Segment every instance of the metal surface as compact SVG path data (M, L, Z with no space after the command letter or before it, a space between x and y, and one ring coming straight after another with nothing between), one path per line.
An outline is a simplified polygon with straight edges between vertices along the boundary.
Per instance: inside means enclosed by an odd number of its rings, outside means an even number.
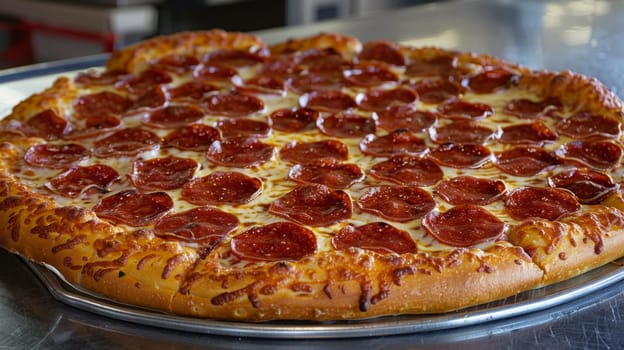
M67 2L72 2L84 4L98 5L109 6L118 6L116 7L130 6L148 4L157 4L162 2L165 0L67 0Z
M529 313L480 322L456 328L391 336L361 337L344 339L320 339L303 335L297 339L259 339L253 332L232 336L196 333L146 326L94 314L57 302L35 275L16 256L0 251L0 349L103 349L126 348L163 349L183 348L188 349L411 349L422 347L444 349L567 348L589 349L596 348L613 349L624 348L624 282L590 286L582 296ZM495 55L538 69L560 70L568 69L597 77L617 93L624 91L624 46L620 44L624 30L620 20L624 15L624 1L615 0L573 1L548 1L544 0L514 1L477 0L473 1L453 1L402 10L367 18L328 22L303 27L267 31L258 33L269 42L278 41L290 36L308 35L322 30L352 34L363 40L384 39L475 51ZM56 64L19 71L0 72L0 111L22 96L40 87L40 75L100 65L103 57L91 62L83 62L77 67L64 65L60 70ZM577 289L579 278L556 286L565 294L568 287ZM514 300L522 302L528 296L524 292ZM547 288L528 293L545 293ZM54 77L46 76L44 80L50 81ZM607 268L619 268L610 264Z
M429 45L495 55L532 68L558 71L569 70L597 77L616 92L624 91L624 46L622 42L624 10L624 1L616 0L458 0L447 1L403 9L370 16L341 21L331 21L293 28L267 30L258 33L268 42L277 42L289 37L299 37L322 31L350 34L363 41L376 40L393 40L420 46Z
M0 70L0 83L9 83L32 78L38 78L42 76L57 74L63 74L71 70L85 70L94 67L102 66L107 58L109 54L101 54L91 56L69 59L61 61L49 63L40 63L32 65ZM0 110L0 112L5 113L9 111ZM1 114L0 116L4 116L6 114Z

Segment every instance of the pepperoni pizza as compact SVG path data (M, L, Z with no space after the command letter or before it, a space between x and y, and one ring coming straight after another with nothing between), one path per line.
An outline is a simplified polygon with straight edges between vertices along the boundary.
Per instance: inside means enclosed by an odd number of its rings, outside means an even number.
M573 277L624 256L624 201L622 197L622 103L597 80L569 72L534 71L489 56L431 48L417 48L386 41L362 43L352 37L328 33L267 45L253 35L215 30L154 38L114 52L104 68L85 71L71 77L61 77L50 87L18 104L0 124L0 242L6 249L56 269L69 282L121 302L190 316L249 321L280 319L315 320L361 319L385 315L444 312L480 304Z

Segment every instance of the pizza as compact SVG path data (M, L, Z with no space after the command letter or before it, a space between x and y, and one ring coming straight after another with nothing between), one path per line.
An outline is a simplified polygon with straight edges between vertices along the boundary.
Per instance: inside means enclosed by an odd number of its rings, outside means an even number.
M407 314L441 313L482 304L571 278L624 256L624 200L622 194L622 101L596 79L569 72L536 71L491 56L429 47L419 48L388 41L361 42L353 37L328 32L269 45L253 35L214 30L182 33L149 39L114 52L104 67L58 78L51 86L16 105L0 123L0 243L4 248L57 271L67 282L118 302L191 317L246 321L285 320L348 320Z

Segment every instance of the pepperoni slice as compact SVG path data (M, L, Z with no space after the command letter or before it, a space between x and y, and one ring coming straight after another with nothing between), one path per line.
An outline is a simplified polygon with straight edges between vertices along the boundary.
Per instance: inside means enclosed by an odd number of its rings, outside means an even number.
M433 112L417 110L413 105L405 105L403 106L393 106L386 110L373 113L373 117L380 128L390 131L398 129L408 129L414 132L420 132L434 125L439 116L439 114Z
M356 102L351 96L343 92L336 90L324 90L320 91L315 91L302 95L299 99L299 104L301 107L308 108L324 112L339 112L356 107Z
M78 119L94 118L103 118L111 115L115 116L120 114L127 110L131 105L131 101L128 99L118 94L108 91L104 91L102 92L80 96L73 104L74 111Z
M226 81L230 80L237 75L236 69L227 66L222 64L204 64L197 67L194 72L194 77L198 79L206 80L211 81Z
M354 164L345 164L332 160L318 160L314 162L306 164L295 164L290 170L288 176L293 181L301 183L315 183L322 184L333 189L345 189L350 187L355 183L364 179L364 174L360 168Z
M171 99L176 100L182 100L199 101L206 98L220 89L216 86L204 81L192 80L192 81L185 83L174 88L168 90L168 93Z
M618 138L621 132L622 126L620 122L612 117L596 114L592 114L588 112L580 112L568 118L561 119L556 125L557 130L562 134L578 139L597 138Z
M418 95L419 99L423 102L431 104L438 104L453 98L457 98L463 91L456 85L445 79L427 79L414 84L412 87Z
M237 90L245 92L257 93L264 94L281 95L285 92L286 84L283 79L267 76L258 75L244 81L240 79L234 78L234 82L237 86Z
M108 70L104 71L92 69L85 72L79 72L75 78L74 81L76 84L83 88L99 86L107 86L114 85L118 82L122 81L129 73L117 70Z
M342 74L343 69L349 67L350 63L343 58L342 55L332 48L325 49L310 49L300 53L297 56L297 68L303 71L305 70L327 76L327 75Z
M345 191L333 190L326 186L321 184L306 184L297 187L283 196L272 202L269 212L275 215L286 218L303 225L316 226L328 226L350 218L352 214L352 204L351 199Z
M143 192L147 192L161 190L170 190L182 187L187 181L191 179L196 171L200 166L195 160L170 156L169 157L144 160L139 158L134 161L131 175L130 176L132 182L136 188Z
M553 154L540 147L526 146L518 146L509 150L495 154L495 166L504 172L511 175L524 177L533 176L541 172L560 164L560 160Z
M279 154L281 159L289 162L305 164L320 160L335 160L340 161L347 160L348 156L348 147L343 143L336 140L322 140L318 141L304 143L293 141L287 144L280 150Z
M236 230L239 226L239 222L236 216L216 208L206 207L198 207L179 213L166 215L157 221L154 227L154 231L157 236L167 239L173 239L202 245L211 249L221 242L226 235Z
M293 56L289 55L281 55L279 56L274 56L270 57L267 61L263 63L260 69L259 74L263 76L267 76L272 77L285 79L290 78L299 73L301 69L297 67L297 60L295 60Z
M93 155L102 158L110 157L133 156L145 151L156 150L160 145L160 138L155 134L147 130L139 128L126 128L118 131L106 137L95 142L92 151Z
M126 114L127 115L136 113L138 109L139 110L146 108L146 109L157 108L163 106L167 101L167 96L166 96L162 86L156 86L149 89L143 93L134 101Z
M497 240L503 233L506 225L494 215L482 207L469 205L463 205L454 207L445 212L432 211L423 218L422 225L426 232L440 242L444 244L456 247L468 247L476 245L483 242Z
M121 125L121 120L113 115L110 115L102 117L91 116L86 118L82 123L81 127L77 127L73 129L70 133L63 136L67 139L78 139L93 138L98 135L115 128Z
M47 109L32 116L26 121L22 129L23 133L28 136L40 137L49 140L54 140L70 132L71 131L71 127L65 119L58 116L54 111Z
M423 216L435 207L435 202L430 193L416 186L381 186L368 188L360 197L356 203L361 210L392 221L403 222L414 220Z
M406 66L405 74L411 77L445 77L450 75L454 68L456 59L454 56L449 56L437 55L432 59L414 60Z
M465 84L473 92L482 94L485 93L490 93L500 89L505 88L512 82L513 78L517 76L516 74L506 69L498 67L493 68L489 68L478 74L468 78Z
M404 185L427 186L435 184L443 178L443 173L441 169L436 163L429 159L404 155L399 156L395 156L385 161L375 164L369 171L372 176L381 180L385 180Z
M453 99L446 102L438 108L439 112L452 119L469 119L473 120L482 119L488 117L494 112L490 105L482 103L471 103L457 99Z
M248 168L257 166L268 161L273 157L274 151L274 147L264 143L253 137L236 137L227 139L215 141L211 144L206 153L206 158L211 162L218 165L222 165L228 167L233 167Z
M210 95L204 102L203 106L209 113L222 116L237 117L247 116L262 111L264 108L264 102L260 99L251 95L236 93L231 93L229 94L218 94Z
M309 69L326 64L331 67L335 67L337 62L342 62L339 64L348 64L349 62L333 47L313 48L305 48L301 50L291 49L289 54L293 55L298 67L302 69L302 70Z
M608 175L588 169L570 169L548 178L549 186L566 189L574 193L579 202L585 204L598 204L605 200L609 195L619 188Z
M429 134L431 141L437 144L453 143L474 144L483 144L495 136L495 131L487 127L481 125L471 120L458 120L444 126L429 129Z
M561 157L569 160L576 161L599 170L606 170L615 167L620 161L622 154L621 148L615 143L608 141L573 141L563 145L556 152L556 154Z
M199 64L199 60L196 57L189 55L174 54L165 56L153 61L149 62L149 64L151 67L170 72L180 75L190 72Z
M258 137L266 137L270 135L271 131L271 127L266 122L262 121L247 119L227 119L225 120L219 120L216 126L221 131L221 135L225 138L249 136Z
M313 232L306 228L296 224L288 222L278 222L266 225L254 227L232 238L231 243L232 252L241 259L248 260L270 261L299 260L314 254L317 248L316 237Z
M530 119L534 119L546 116L552 116L561 111L562 107L562 104L560 100L554 97L550 97L540 101L535 101L527 99L515 99L506 104L504 108L504 113L522 118Z
M67 168L85 158L90 153L83 146L74 143L64 144L49 144L39 144L29 147L24 156L24 160L29 166L57 169Z
M173 206L173 202L169 195L163 192L155 192L146 194L140 193L135 190L126 190L107 197L102 198L93 208L98 217L120 224L124 224L135 227L145 226L155 221L170 210Z
M224 64L236 68L248 67L265 61L269 53L265 50L237 50L233 49L229 50L215 50L205 55L202 59L202 62Z
M490 159L491 153L487 147L479 144L443 144L429 153L433 160L437 162L441 165L456 168L477 168L481 166Z
M415 102L417 98L416 94L413 90L405 88L396 88L388 90L371 90L365 93L359 94L356 98L359 108L368 111L382 111L393 105L403 105L413 103Z
M511 217L517 220L522 220L530 218L541 218L549 220L555 220L561 216L579 210L580 205L574 195L570 192L566 190L554 188L530 187L521 187L509 193L505 201L505 206L506 210Z
M502 181L490 179L480 178L469 176L459 176L440 182L433 191L444 200L453 205L462 205L466 204L481 205L486 205L500 198L506 191L506 186Z
M293 109L285 108L274 111L269 117L270 123L275 130L287 132L300 132L310 130L314 128L316 124L316 120L319 116L319 112L306 108L295 108Z
M137 76L135 75L130 75L123 80L116 83L116 87L123 89L133 94L140 94L156 86L169 83L173 80L169 74L164 71L157 69L147 69Z
M417 136L411 131L407 129L397 129L386 135L382 136L377 136L373 134L366 135L360 142L359 147L362 153L379 157L390 157L394 155L404 154L407 155L417 155L427 150L425 141Z
M191 124L178 129L168 134L164 140L164 144L167 146L173 147L184 150L202 151L206 151L213 142L220 139L220 135L218 130L205 124Z
M190 203L198 205L218 205L222 204L235 205L245 204L256 198L262 191L262 182L260 179L248 176L238 172L214 172L206 176L194 179L184 184L182 191L182 198Z
M108 191L110 186L114 182L119 179L119 175L116 170L106 165L97 164L85 167L79 166L72 167L51 179L46 185L47 188L65 197L76 198L90 189L94 188L103 193Z
M528 124L520 124L508 126L502 129L502 134L499 141L504 144L527 144L540 145L546 143L552 143L558 139L558 135L549 129L543 122L538 120Z
M343 74L345 81L353 85L357 86L370 87L380 85L389 82L395 82L399 80L398 76L389 69L385 64L369 62L357 64L353 69L345 70Z
M332 75L325 72L323 74L310 72L310 73L302 75L298 75L291 78L289 82L289 87L294 93L301 94L328 91L339 91L343 84L343 79L341 75Z
M358 56L359 60L371 60L383 62L394 65L401 66L405 65L405 59L400 50L400 47L395 43L384 41L374 41L365 43L362 50Z
M399 254L416 253L417 247L414 241L408 233L384 222L374 222L357 227L350 225L343 227L332 239L332 244L335 249L340 250L345 250L354 247L373 251L384 254L390 253Z
M375 132L375 124L373 119L348 112L341 113L337 113L326 116L320 116L317 120L317 128L324 134L330 136L342 138L351 138L362 137L368 134Z
M103 118L101 117L88 117L85 121L85 130L81 130L76 133L83 136L96 134L100 131L104 131L110 129L116 128L121 124L121 120L111 115Z
M143 123L150 126L160 128L174 128L181 127L190 123L194 123L200 120L204 115L202 110L198 107L194 105L168 105L168 106L154 110L145 115L142 120Z

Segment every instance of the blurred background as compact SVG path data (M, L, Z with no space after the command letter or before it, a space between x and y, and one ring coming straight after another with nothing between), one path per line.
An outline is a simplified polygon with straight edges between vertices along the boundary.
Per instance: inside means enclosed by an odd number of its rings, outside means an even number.
M391 9L429 3L436 0L0 0L0 69L67 58L83 56L106 52L152 36L188 30L219 28L232 31L248 31L306 24L332 19L360 16Z

